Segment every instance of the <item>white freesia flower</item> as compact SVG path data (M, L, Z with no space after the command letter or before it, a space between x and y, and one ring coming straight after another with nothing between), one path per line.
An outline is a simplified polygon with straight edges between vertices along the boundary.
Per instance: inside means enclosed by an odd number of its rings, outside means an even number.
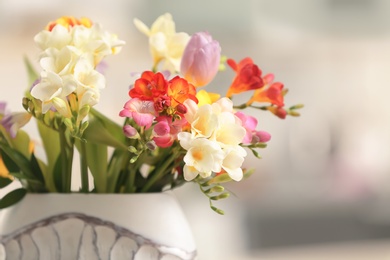
M66 75L62 77L55 73L50 71L43 71L41 74L41 79L39 83L32 88L31 93L32 96L42 101L42 113L46 113L53 105L52 100L56 97L62 99L64 99L76 89L76 83L72 75Z
M187 111L184 116L185 116L186 120L191 124L194 120L194 119L199 107L198 106L195 101L191 99L188 99L184 101L183 104L187 109Z
M125 42L118 39L116 35L111 34L103 30L99 24L95 24L90 28L82 26L75 26L72 31L72 45L79 51L81 56L84 53L90 53L94 55L94 65L96 66L105 56L118 53L121 49Z
M53 72L61 76L62 75L70 74L72 73L77 60L77 56L74 52L70 47L65 47L59 50L55 48L49 48L44 51L40 60L40 65L44 70Z
M77 83L77 88L76 92L78 96L81 101L80 107L86 104L92 106L98 103L100 95L99 91L105 87L105 77L94 69L92 60L91 56L84 56L76 63L74 70L74 76ZM88 93L86 96L86 91ZM90 100L87 99L90 98Z
M79 101L79 108L81 108L87 105L91 106L91 107L95 105L99 102L100 98L100 92L94 89L89 89L78 95Z
M175 24L170 13L166 13L155 20L150 29L142 22L138 19L134 19L134 23L137 29L149 37L150 52L151 52L154 62L154 67L156 67L160 61L165 61L163 69L168 70L172 72L176 72L180 70L180 62L185 48L190 38L190 36L186 33L181 32L176 34L175 28Z
M184 178L188 181L193 180L198 174L205 178L210 176L214 172L220 172L222 168L221 169L222 162L224 158L224 153L218 143L209 140L205 138L191 138L189 133L181 132L178 136L180 143L184 149L188 148L186 154L183 159L185 163L184 170Z
M48 48L52 48L61 49L66 46L70 44L72 40L72 36L67 28L59 24L58 24L51 30L53 31L43 30L34 37L34 40L38 46L41 50L45 50Z
M223 147L230 146L236 146L240 144L246 135L246 131L244 127L242 127L240 122L234 114L228 112L224 112L218 115L219 128L215 130L214 135L215 140L220 143Z
M238 149L236 150L232 149L228 151L222 163L222 167L228 174L232 179L236 181L240 181L241 180L243 176L243 172L241 167L243 162L244 162L244 157L246 156L246 152L245 151L242 147L238 146L243 150Z
M204 137L208 138L212 136L217 128L219 124L218 117L213 111L212 106L208 104L198 107L194 101L188 99L184 103L187 109L187 113L185 115L186 120L191 124L191 130L194 137Z
M225 112L234 113L233 106L233 102L231 99L224 97L222 98L221 98L212 104L213 109L214 113L219 114L223 112Z
M223 98L212 104L206 104L199 107L194 101L188 100L183 103L187 109L185 117L191 126L191 133L180 133L178 137L180 141L180 145L187 151L185 158L184 176L186 180L191 180L199 174L204 178L209 177L212 172L218 173L223 169L227 172L232 179L237 181L241 180L243 176L243 172L241 168L244 158L247 154L244 148L240 146L246 134L246 131L238 117L234 115L233 105L230 99ZM221 154L215 151L223 151L222 160L219 161ZM215 163L214 168L210 168L211 162Z

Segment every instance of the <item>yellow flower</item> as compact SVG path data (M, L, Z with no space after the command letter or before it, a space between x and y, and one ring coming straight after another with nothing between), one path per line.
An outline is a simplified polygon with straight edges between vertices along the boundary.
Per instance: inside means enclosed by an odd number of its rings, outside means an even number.
M165 61L162 69L168 70L173 73L180 70L180 64L183 53L186 46L189 40L190 36L186 33L181 32L177 33L175 30L175 24L172 18L171 14L167 13L155 19L157 20L152 24L151 28L149 28L141 21L135 18L134 23L138 30L144 34L149 37L150 52L151 52L154 62L153 66L156 70L158 65L161 61Z
M12 179L12 177L9 173L9 172L4 163L0 155L0 177L4 178L8 178Z
M208 92L204 90L201 90L197 92L196 97L198 100L198 106L202 106L206 104L211 104L215 102L220 98L220 94L216 93L214 93Z

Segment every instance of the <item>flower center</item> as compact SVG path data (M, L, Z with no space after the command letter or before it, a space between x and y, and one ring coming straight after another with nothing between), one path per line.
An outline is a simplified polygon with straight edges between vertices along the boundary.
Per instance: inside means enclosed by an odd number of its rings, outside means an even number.
M193 151L192 155L195 160L198 161L202 160L203 158L203 154L201 150L196 150L194 151Z

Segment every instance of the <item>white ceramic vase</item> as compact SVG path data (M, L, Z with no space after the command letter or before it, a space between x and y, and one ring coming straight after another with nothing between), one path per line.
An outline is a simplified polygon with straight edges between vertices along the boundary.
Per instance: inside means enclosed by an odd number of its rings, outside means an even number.
M18 259L23 260L37 259L46 260L124 260L128 259L143 260L165 260L196 259L196 249L191 230L176 198L170 193L152 193L150 194L29 194L20 202L9 208L0 211L0 260Z

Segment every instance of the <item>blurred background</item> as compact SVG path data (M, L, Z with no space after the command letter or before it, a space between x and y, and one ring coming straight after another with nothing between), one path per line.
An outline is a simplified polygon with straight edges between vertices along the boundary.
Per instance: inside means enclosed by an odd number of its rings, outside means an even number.
M132 21L135 16L149 26L160 15L170 11L176 23L176 30L191 34L200 31L208 31L220 42L223 54L237 60L250 56L265 73L274 72L277 81L283 82L290 91L284 100L287 106L299 103L305 104L301 117L281 120L266 112L251 111L261 118L259 125L273 136L268 148L261 151L262 161L249 157L245 164L247 168L254 167L257 172L248 180L228 186L235 196L216 204L226 212L225 216L218 215L209 209L208 200L199 191L196 185L189 184L175 191L191 224L201 260L222 259L390 259L390 109L389 104L390 88L390 2L386 0L249 0L245 1L221 0L176 1L172 0L114 1L0 0L0 78L1 100L6 100L13 111L22 110L21 100L27 81L23 60L24 54L36 63L38 50L32 39L48 22L64 15L79 17L86 16L103 25L105 29L118 34L127 43L119 55L108 58L107 85L97 109L115 118L127 98L126 93L132 79L130 73L152 68L146 37L136 30ZM228 70L207 89L224 93L234 75ZM34 126L27 126L28 131L35 132Z

